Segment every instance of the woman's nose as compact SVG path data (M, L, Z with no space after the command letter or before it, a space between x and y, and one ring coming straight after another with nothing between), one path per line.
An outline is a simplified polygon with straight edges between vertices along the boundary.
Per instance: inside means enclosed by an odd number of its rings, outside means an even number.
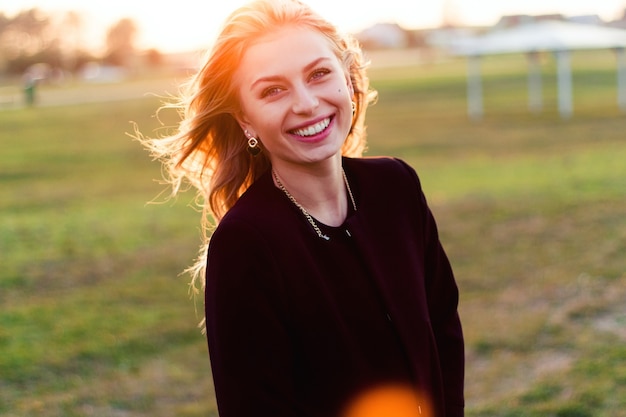
M319 100L312 90L305 86L301 86L294 89L292 109L294 113L299 114L308 114L312 112L319 104Z

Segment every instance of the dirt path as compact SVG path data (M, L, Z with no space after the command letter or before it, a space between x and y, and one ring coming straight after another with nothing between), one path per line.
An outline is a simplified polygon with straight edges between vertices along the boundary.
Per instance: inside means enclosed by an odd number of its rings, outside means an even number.
M136 80L106 83L76 83L54 86L45 84L36 90L36 107L73 105L96 102L109 101L128 100L151 96L164 96L175 93L181 81L172 76L171 78ZM20 85L9 85L0 88L0 109L22 108L26 104Z

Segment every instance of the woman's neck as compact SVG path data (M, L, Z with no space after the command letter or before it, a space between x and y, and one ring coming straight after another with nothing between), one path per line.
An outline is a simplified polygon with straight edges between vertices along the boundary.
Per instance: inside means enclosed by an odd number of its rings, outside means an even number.
M313 166L280 164L273 168L278 180L292 197L313 217L323 223L330 226L340 226L344 221L348 212L348 198L340 159L337 161L327 161L323 164ZM280 188L279 184L275 181L275 185Z

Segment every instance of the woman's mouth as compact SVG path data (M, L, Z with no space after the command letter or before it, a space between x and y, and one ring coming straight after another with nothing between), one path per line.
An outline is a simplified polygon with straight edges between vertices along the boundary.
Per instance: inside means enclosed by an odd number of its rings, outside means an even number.
M303 128L295 129L288 131L292 134L303 137L311 137L317 135L321 133L326 129L327 129L330 124L332 119L331 117L328 117L316 123L309 126Z

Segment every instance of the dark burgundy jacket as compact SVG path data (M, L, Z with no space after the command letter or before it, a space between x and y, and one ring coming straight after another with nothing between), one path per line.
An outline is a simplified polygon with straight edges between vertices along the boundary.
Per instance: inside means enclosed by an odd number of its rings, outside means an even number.
M344 158L344 168L356 201L357 211L350 213L344 224L336 228L322 226L331 241L320 239L302 214L273 183L269 172L258 179L224 217L212 236L208 253L205 302L208 342L217 401L220 417L341 417L342 410L363 391L377 384L407 381L430 402L436 417L463 417L464 348L461 324L457 313L458 291L448 259L440 243L435 222L422 191L417 173L403 161L391 158Z

